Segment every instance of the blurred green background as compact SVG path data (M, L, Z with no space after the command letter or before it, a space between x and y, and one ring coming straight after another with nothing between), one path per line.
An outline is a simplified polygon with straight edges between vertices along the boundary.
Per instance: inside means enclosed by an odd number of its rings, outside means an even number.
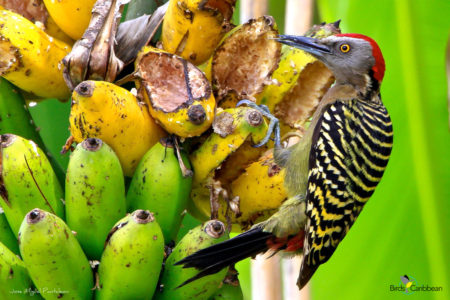
M450 25L450 0L319 0L315 2L314 22L331 22L341 18L341 31L361 33L374 38L382 49L386 63L386 73L381 91L383 100L391 115L394 127L394 149L384 178L352 229L329 261L318 269L311 282L311 299L380 299L406 297L410 299L450 299L450 151L449 118L447 104L447 79L445 71L445 57ZM30 108L43 139L56 158L66 168L68 155L62 156L58 154L68 135L68 116L70 104L49 100ZM401 275L406 275L416 278L418 285L443 286L442 292L418 292L407 296L399 292L390 292L390 285L399 285ZM279 26L280 32L284 31L284 12L286 4L285 0L270 0L269 5L269 14L273 15ZM250 294L249 261L239 265L248 299ZM239 8L234 20L239 20Z

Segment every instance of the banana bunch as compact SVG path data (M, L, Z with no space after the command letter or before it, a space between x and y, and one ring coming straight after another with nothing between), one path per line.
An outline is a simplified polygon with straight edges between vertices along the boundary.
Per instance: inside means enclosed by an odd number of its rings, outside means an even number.
M196 269L183 269L175 263L198 250L228 239L229 231L240 231L269 217L287 198L284 186L284 170L274 163L272 142L258 148L269 127L261 112L249 107L237 106L238 101L246 99L265 106L280 119L282 133L301 136L321 98L334 81L330 71L309 54L277 43L278 28L272 16L264 16L236 26L230 23L236 0L195 0L133 1L124 17L136 32L120 29L121 12L126 0L108 0L108 14L102 14L106 2L87 0L26 0L19 9L7 0L0 8L0 166L0 299L42 298L56 299L243 299L235 274L230 268L185 285L185 281L198 274ZM68 118L70 135L61 152L71 152L66 173L49 155L27 109L30 101L37 102L48 97L71 102ZM123 52L117 42L132 39L138 47L117 67L110 58ZM337 23L316 25L306 35L321 38L340 32ZM90 76L83 66L87 62L104 70L116 70L113 76ZM182 220L187 213L203 223L195 227ZM145 12L153 12L160 1L157 19L140 15ZM77 80L67 86L67 74L77 74ZM155 35L165 10L160 37ZM68 64L61 63L64 57L77 57ZM142 34L143 29L151 28L152 34ZM285 143L294 144L297 138L289 138Z

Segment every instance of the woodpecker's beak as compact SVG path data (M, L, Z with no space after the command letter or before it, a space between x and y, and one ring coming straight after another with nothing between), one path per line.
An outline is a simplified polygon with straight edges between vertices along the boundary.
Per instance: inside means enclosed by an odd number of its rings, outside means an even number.
M317 39L302 36L286 35L279 35L276 40L281 43L301 49L315 56L322 57L326 53L332 53L329 47L323 44L320 44Z

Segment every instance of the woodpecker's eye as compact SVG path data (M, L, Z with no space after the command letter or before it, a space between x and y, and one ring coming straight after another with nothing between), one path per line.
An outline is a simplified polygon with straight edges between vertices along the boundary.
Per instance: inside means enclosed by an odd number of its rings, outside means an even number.
M350 51L350 45L348 44L342 44L340 47L341 52L346 53Z

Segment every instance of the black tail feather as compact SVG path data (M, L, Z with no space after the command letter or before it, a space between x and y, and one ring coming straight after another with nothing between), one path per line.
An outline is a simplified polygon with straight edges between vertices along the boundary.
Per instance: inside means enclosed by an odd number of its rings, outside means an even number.
M273 236L271 233L265 232L260 228L256 227L231 239L204 249L200 250L189 256L175 263L175 265L183 265L183 268L194 267L201 271L195 276L182 283L179 287L202 277L219 272L224 268L248 257L251 257L268 250L267 240Z

